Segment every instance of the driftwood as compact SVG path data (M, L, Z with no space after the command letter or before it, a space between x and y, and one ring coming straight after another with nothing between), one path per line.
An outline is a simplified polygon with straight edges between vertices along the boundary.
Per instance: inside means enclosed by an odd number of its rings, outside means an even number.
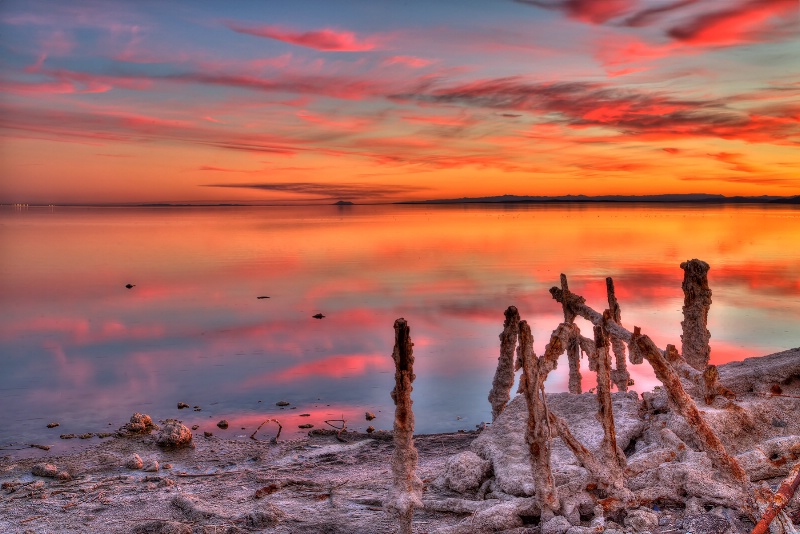
M612 402L610 389L611 379L611 370L609 344L609 339L602 326L594 326L597 368L597 389L598 415L604 431L604 435L601 445L601 453L613 477L615 487L622 487L623 472L626 466L626 458L623 452L617 447L616 434L613 418Z
M569 376L568 389L570 393L578 394L582 393L582 377L580 371L580 344L578 335L571 335L567 341L566 346L569 369ZM576 314L567 306L562 306L564 317L564 322L568 324L574 324ZM566 276L562 274L560 279L562 291L568 294L569 290Z
M510 399L510 393L515 377L514 352L519 332L520 317L516 307L510 305L505 312L504 331L500 334L501 346L497 368L490 393L488 399L492 407L492 422L498 417Z
M682 329L682 351L684 359L693 367L702 372L709 363L710 355L710 333L707 328L708 316L712 293L708 284L707 274L710 268L708 264L698 259L692 259L679 265L684 271L684 278L682 286L684 294L684 300L683 313L684 319L681 323Z
M404 319L400 318L394 322L395 342L392 356L395 363L395 387L390 395L395 403L394 436L394 450L391 461L392 473L392 483L389 489L388 497L384 504L385 509L397 517L401 534L411 534L414 509L422 507L422 481L415 475L419 456L413 440L414 420L411 397L412 383L415 378L413 371L414 360L409 327Z

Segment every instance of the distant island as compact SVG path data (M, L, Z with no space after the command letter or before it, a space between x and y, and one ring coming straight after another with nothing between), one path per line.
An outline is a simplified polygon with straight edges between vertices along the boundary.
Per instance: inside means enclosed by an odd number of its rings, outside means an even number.
M354 203L350 201L347 201L341 200L336 202L335 201L334 205L339 206L350 206L354 205Z
M508 195L481 197L465 197L454 199L440 199L416 201L397 202L396 204L454 204L477 203L577 203L598 202L671 203L701 203L705 204L724 203L792 204L800 204L800 195L790 196L736 196L728 197L718 194L706 194L698 193L694 194L627 195L608 195L598 196L576 195L548 196L526 196Z

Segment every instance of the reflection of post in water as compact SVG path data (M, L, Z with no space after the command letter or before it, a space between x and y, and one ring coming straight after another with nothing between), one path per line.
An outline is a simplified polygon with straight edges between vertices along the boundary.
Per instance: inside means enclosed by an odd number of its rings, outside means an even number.
M412 521L414 508L422 507L422 481L415 475L419 456L413 440L414 422L411 395L413 389L411 385L415 378L413 371L414 360L409 328L405 319L401 318L394 322L395 342L392 356L395 363L395 387L391 394L396 407L394 423L394 451L392 457L392 482L385 505L386 509L398 517L401 534L410 534L412 530Z

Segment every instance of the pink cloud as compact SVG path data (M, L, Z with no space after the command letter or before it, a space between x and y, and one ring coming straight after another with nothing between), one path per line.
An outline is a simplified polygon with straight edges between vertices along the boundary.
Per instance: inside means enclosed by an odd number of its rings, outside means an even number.
M384 60L382 63L385 66L400 64L415 68L421 68L429 65L433 63L433 61L413 56L397 55L399 56L392 56Z
M609 20L632 11L637 4L639 0L514 0L518 2L546 9L561 11L570 18L593 24L601 24Z
M373 50L378 46L374 39L359 40L353 32L345 31L339 31L327 28L320 30L301 32L278 26L247 26L231 22L227 24L229 29L239 33L272 39L296 45L323 51L352 52Z

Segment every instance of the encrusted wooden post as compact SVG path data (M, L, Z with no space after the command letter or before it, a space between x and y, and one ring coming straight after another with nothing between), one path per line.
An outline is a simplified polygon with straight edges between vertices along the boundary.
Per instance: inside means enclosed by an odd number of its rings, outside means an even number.
M547 407L543 389L543 384L549 372L556 368L558 356L564 352L565 341L569 338L570 325L562 324L554 332L542 358L537 358L533 350L533 338L527 321L520 321L519 326L519 336L518 359L522 364L523 370L520 387L525 396L528 412L526 439L530 454L531 467L537 499L543 516L551 515L559 509L560 505L550 464L550 446L551 434Z
M567 344L566 348L569 366L569 378L568 389L570 393L580 394L582 391L581 383L582 377L580 373L580 346L578 336L571 336ZM576 314L569 306L566 299L562 305L564 316L564 323L573 324ZM562 291L569 294L568 284L566 275L562 273L560 279Z
M611 379L617 387L619 391L626 392L629 385L633 385L626 364L626 352L624 342L618 337L611 335L611 344L615 357L616 368L611 371ZM621 309L617 300L613 280L611 277L606 277L607 296L611 317L617 324L621 324Z
M684 319L681 323L682 327L682 356L691 366L700 371L705 371L710 359L710 333L707 327L709 309L712 302L711 297L712 293L708 283L707 274L710 268L708 264L698 259L692 259L679 265L685 272L682 286L684 294L684 302L683 311Z
M602 325L594 325L594 332L597 367L597 385L598 417L603 427L604 435L601 445L601 454L610 467L612 474L620 479L627 462L624 454L617 446L610 387L611 381L611 367L609 345L609 338ZM611 319L611 313L608 309L603 315Z
M393 477L385 507L390 512L398 517L401 534L411 534L414 508L422 507L422 482L416 475L418 455L413 439L414 423L411 395L412 383L415 378L413 371L414 358L412 349L413 345L410 339L410 330L405 319L401 318L394 322L395 342L392 356L396 365L395 384L391 396L396 406L394 424L394 450L391 463Z
M505 312L504 330L500 335L501 346L496 373L493 380L492 387L488 399L492 407L492 422L496 419L504 409L510 399L510 391L513 386L515 373L514 362L514 353L519 333L520 316L516 307L510 305Z

